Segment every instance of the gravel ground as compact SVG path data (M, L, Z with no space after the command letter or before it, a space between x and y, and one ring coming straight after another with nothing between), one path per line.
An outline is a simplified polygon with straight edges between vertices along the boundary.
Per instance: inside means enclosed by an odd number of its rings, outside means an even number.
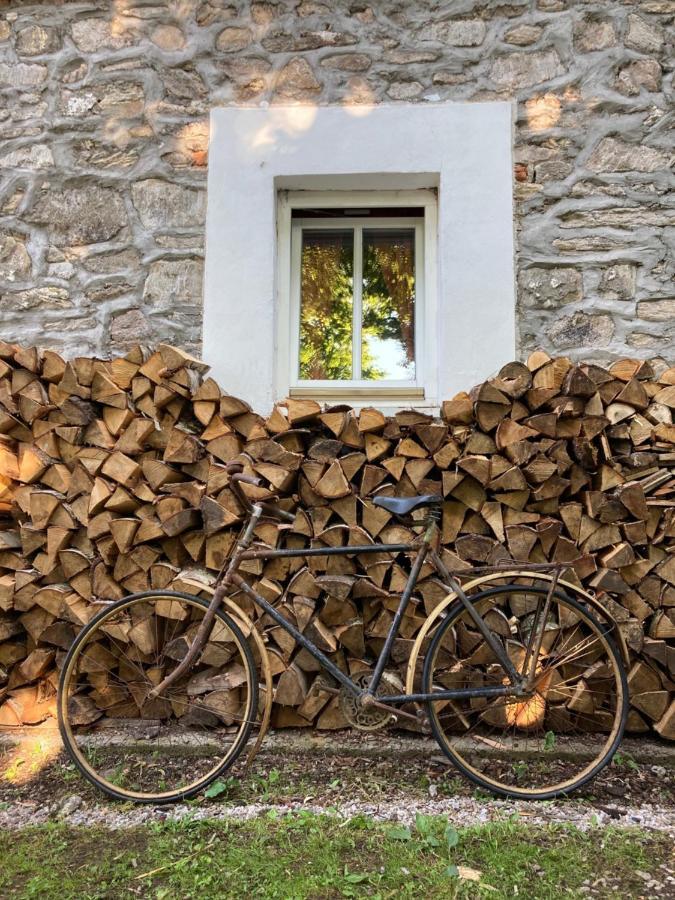
M608 767L589 787L567 800L533 803L487 798L449 769L431 740L390 735L362 736L357 734L321 735L285 732L268 736L251 770L233 789L214 801L204 800L166 807L137 806L106 801L80 777L60 754L53 755L45 765L30 771L16 764L16 733L4 737L5 750L13 753L15 778L0 779L0 827L11 830L58 820L73 826L98 825L120 830L146 823L186 819L248 819L274 810L279 814L302 811L327 812L346 818L364 814L378 820L413 824L416 813L447 815L455 826L474 825L513 817L531 825L570 823L582 829L607 826L650 828L675 835L675 746L663 743L628 741L622 747L623 763Z
M412 805L404 799L376 804L360 802L347 802L331 805L298 802L280 803L251 803L243 805L210 805L199 807L181 804L168 808L137 807L128 809L116 804L84 802L80 795L71 794L61 802L43 805L24 802L10 805L0 812L0 828L16 829L58 820L72 826L102 826L112 829L123 829L154 822L185 820L248 819L274 811L280 815L296 812L330 813L346 819L361 815L369 816L376 820L414 824L416 814L446 815L456 827L472 826L505 819L519 819L530 825L570 824L584 830L593 827L638 827L656 830L675 835L675 813L670 809L652 806L626 807L620 804L609 805L603 810L570 801L541 804L505 801L479 801L462 797L458 798L430 799Z

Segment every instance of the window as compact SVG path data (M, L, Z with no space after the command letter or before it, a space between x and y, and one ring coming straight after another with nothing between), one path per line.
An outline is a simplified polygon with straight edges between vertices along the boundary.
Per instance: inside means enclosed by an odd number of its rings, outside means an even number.
M291 395L361 402L389 397L403 401L425 400L425 372L433 372L433 355L424 344L431 313L425 275L428 261L426 229L434 227L435 193L431 191L402 192L336 192L287 194L279 202L290 228L290 242L280 240L279 253L289 253L288 305L280 306L280 314L290 317L287 390Z

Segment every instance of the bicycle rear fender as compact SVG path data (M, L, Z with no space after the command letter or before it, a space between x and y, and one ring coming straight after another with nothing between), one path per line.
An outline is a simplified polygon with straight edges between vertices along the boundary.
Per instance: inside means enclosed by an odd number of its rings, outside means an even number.
M599 600L587 591L572 583L558 578L558 586L575 596L578 601L596 615L596 617L612 626L613 634L627 669L630 664L625 637L610 614ZM439 603L425 621L418 634L410 654L406 675L405 693L414 693L414 681L417 661L423 642L440 617L458 598L456 592L451 592ZM550 574L519 569L520 570L507 570L474 579L462 585L463 590L467 593L495 581L505 578L533 577L540 581L553 581L554 576Z

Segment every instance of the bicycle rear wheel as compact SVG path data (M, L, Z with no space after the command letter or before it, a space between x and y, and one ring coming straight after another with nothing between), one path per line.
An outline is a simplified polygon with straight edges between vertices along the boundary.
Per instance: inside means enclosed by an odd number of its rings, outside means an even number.
M450 701L431 701L428 705L432 731L444 753L462 773L479 786L498 795L524 799L549 799L570 793L589 781L611 760L621 740L628 711L627 680L621 656L606 627L600 624L581 604L561 592L556 592L548 610L533 688L529 696L467 697ZM510 684L506 673L465 607L459 602L452 607L432 639L423 670L424 691L503 686ZM524 674L528 643L543 613L549 587L514 585L494 587L470 598L520 674Z
M258 686L255 664L249 646L235 620L219 609L209 638L188 673L169 687L165 693L150 701L147 694L183 659L209 605L198 597L171 592L150 592L131 596L106 608L91 620L76 639L65 660L61 676L58 703L59 728L69 756L85 777L113 798L151 803L169 803L192 796L229 769L247 742L257 714Z

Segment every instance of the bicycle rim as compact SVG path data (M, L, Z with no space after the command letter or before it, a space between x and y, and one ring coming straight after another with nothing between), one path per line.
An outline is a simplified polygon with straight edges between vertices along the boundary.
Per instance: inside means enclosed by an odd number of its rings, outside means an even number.
M514 798L548 799L569 793L591 780L611 759L622 737L628 710L626 675L618 650L604 628L576 600L556 592L548 612L533 691L528 697L464 698L460 700L429 702L428 707L433 733L447 757L472 781L493 793ZM460 604L453 608L434 636L424 663L424 690L507 686L509 679L465 608ZM491 588L472 599L519 672L523 672L529 638L544 607L548 588L510 585Z
M126 598L103 610L81 631L65 660L60 683L58 707L59 726L66 749L80 771L98 787L113 797L141 802L166 803L194 795L229 768L246 744L256 717L258 692L255 666L250 648L237 624L225 613L219 610L210 636L189 672L153 701L147 695L178 663L192 641L209 604L199 598L171 592L150 592Z

